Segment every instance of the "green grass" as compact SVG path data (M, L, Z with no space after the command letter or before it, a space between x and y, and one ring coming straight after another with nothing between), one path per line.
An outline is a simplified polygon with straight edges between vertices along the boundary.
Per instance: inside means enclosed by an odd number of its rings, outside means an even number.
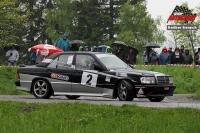
M121 107L114 106L110 105L97 105L82 103L51 103L47 104L43 103L26 103L12 102L0 101L0 118L1 122L0 127L0 132L3 133L27 133L31 132L38 133L134 133L196 133L200 133L200 110L196 109L182 108L172 108L174 109L166 108L162 109L154 108L139 107L135 105L125 105Z
M177 67L167 66L143 66L139 65L141 66L136 66L136 69L144 70L148 70L153 71L160 72L171 75L173 78L175 86L176 84L175 94L195 94L193 95L197 98L200 98L200 81L199 83L200 75L200 69L195 67L175 66ZM27 95L29 93L27 93L17 90L16 89L15 83L16 77L17 68L15 67L4 67L0 68L0 95L19 95L23 94Z
M4 67L0 68L0 95L15 95L26 94L24 95L29 94L18 90L16 90L15 82L16 80L17 67Z

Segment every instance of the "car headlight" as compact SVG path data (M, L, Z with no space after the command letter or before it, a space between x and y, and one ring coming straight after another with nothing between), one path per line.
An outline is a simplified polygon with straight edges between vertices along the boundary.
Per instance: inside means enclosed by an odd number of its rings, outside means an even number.
M140 79L141 83L148 84L155 84L155 78L153 77L141 77Z
M173 84L173 78L171 77L169 77L169 84Z

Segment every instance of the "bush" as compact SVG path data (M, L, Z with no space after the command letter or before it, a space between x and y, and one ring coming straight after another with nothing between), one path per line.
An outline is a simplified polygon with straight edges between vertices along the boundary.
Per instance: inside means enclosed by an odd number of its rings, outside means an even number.
M15 67L3 67L3 65L0 69L0 94L3 95L12 95L27 94L27 93L17 90L15 85L16 77L17 69L19 68Z

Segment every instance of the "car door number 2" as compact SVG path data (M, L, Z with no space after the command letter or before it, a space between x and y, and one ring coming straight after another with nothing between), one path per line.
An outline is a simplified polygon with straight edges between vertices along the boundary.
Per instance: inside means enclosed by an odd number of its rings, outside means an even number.
M83 85L94 87L96 87L98 74L89 73L87 72L83 72L81 82L82 86Z

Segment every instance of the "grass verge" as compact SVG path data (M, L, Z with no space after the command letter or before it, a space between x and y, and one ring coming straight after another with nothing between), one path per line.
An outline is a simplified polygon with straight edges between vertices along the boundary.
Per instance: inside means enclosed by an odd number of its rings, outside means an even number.
M196 109L182 108L166 108L162 109L154 108L139 107L135 105L125 105L121 107L114 106L110 105L97 105L82 103L51 103L47 104L43 103L26 103L14 102L0 101L0 118L1 116L0 132L5 133L15 132L16 133L27 133L31 132L38 133L42 132L47 133L103 133L143 133L177 133L189 133L200 132L200 110Z
M176 84L175 94L193 94L196 98L200 98L200 81L199 83L200 75L200 69L195 67L175 66L177 67L167 66L146 66L148 67L143 66L139 65L141 66L136 66L136 69L153 71L160 72L171 75L173 78L175 86ZM15 82L16 78L17 67L3 67L1 68L0 69L0 95L19 95L23 94L27 95L28 93L16 90Z

